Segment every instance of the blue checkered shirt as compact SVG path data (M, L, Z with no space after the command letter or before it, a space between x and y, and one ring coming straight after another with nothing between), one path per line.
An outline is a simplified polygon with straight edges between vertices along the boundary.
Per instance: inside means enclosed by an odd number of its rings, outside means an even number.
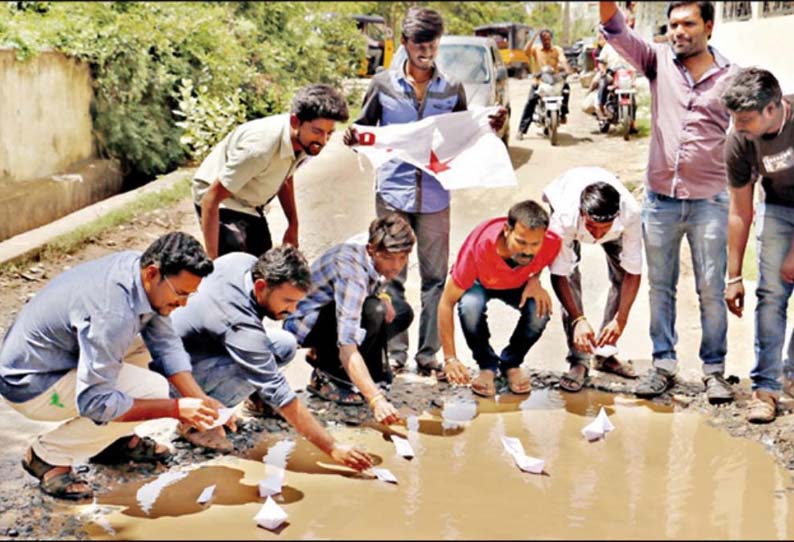
M337 325L337 343L340 347L347 345L361 345L367 332L361 327L361 313L365 299L378 291L381 285L378 274L370 257L366 251L366 245L351 243L342 243L331 248L311 265L312 273L312 290L298 305L296 311L285 321L284 328L295 335L299 343L303 343L317 321L321 309L330 302L335 302Z

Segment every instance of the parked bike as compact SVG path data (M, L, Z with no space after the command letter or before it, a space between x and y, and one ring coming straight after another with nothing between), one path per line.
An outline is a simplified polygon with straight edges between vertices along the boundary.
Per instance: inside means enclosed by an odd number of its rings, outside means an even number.
M605 115L598 118L599 130L603 133L607 133L611 124L617 125L624 139L628 141L636 116L636 88L635 84L636 74L632 68L622 65L617 65L612 73L607 72L608 81L607 94L604 106Z

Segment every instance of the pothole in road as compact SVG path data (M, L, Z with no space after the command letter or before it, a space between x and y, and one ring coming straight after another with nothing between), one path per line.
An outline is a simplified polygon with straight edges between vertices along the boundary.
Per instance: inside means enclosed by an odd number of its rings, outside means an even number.
M332 430L338 440L364 447L374 455L379 467L388 468L399 481L395 486L338 466L300 437L290 449L278 435L268 435L243 458L226 457L193 467L185 477L164 488L147 514L136 501L136 492L145 481L113 488L98 499L98 505L112 511L87 529L94 538L158 539L339 538L368 539L687 538L745 538L790 539L794 534L794 485L789 474L756 442L735 438L706 424L702 416L631 398L588 390L573 395L543 388L527 396L502 395L493 400L448 398L439 409L408 419L408 428L386 428L371 423L357 428L337 427ZM283 491L274 500L289 514L288 523L276 533L258 528L253 519L265 500L258 495L258 483L274 468L261 462L269 454L287 460ZM502 445L502 436L519 438L527 455L545 460L543 476L522 472ZM616 428L600 441L588 442L580 432L603 407ZM398 456L389 436L396 433L406 437L416 453L412 460ZM215 484L215 498L205 506L195 501L205 487Z

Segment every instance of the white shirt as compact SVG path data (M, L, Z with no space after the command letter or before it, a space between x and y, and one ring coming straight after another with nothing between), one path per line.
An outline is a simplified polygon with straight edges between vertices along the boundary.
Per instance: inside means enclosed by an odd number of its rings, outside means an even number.
M276 196L285 180L290 176L306 156L302 151L296 159L291 140L290 114L282 114L246 122L238 126L228 134L212 150L195 173L193 181L193 195L195 204L199 205L210 184L217 179L233 195L221 203L221 207L252 215L259 216L256 207L263 206Z
M591 244L601 244L622 238L622 248L620 256L621 267L627 272L633 274L640 274L642 269L642 249L641 208L633 196L613 174L603 168L595 167L577 167L568 170L546 187L543 193L543 200L549 203L552 209L549 228L561 237L562 245L558 255L550 266L550 272L555 275L570 276L578 262L573 249L574 241ZM601 239L595 240L585 227L580 211L580 196L585 187L599 181L608 183L618 190L620 197L619 212L610 229Z

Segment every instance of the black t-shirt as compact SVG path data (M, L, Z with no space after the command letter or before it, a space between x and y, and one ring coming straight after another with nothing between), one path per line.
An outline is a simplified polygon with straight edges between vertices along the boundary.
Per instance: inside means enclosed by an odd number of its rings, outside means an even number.
M728 136L725 147L725 157L728 179L732 187L741 187L756 181L760 174L764 202L794 208L794 109L789 104L787 117L782 130L779 134L769 134L753 139L733 131Z

